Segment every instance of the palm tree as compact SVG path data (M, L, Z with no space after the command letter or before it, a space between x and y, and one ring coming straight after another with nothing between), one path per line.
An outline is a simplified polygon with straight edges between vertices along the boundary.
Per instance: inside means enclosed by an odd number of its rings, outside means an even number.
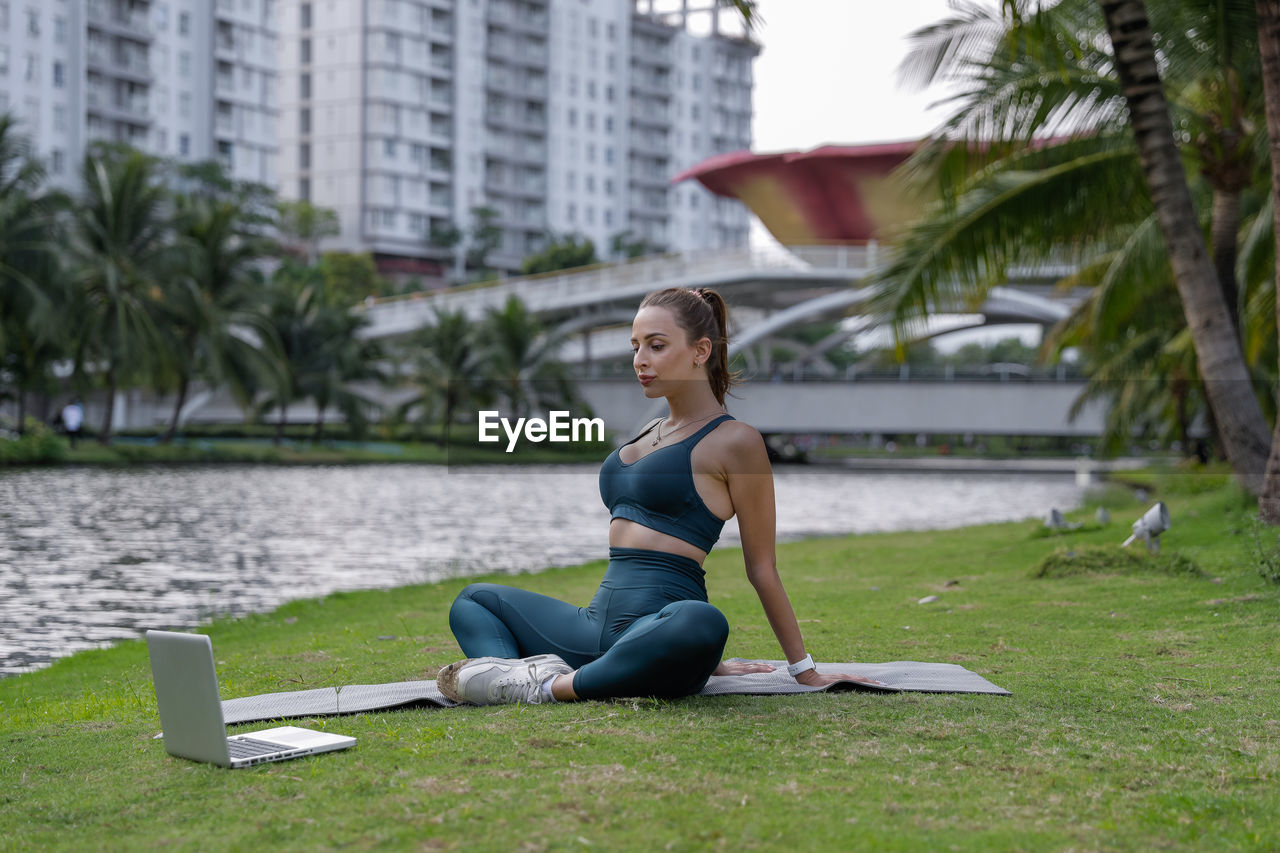
M64 283L56 258L58 194L43 192L44 169L31 155L29 141L18 133L14 118L0 114L0 373L9 377L18 407L18 434L25 432L25 404L27 391L48 391L51 385L50 369L53 362L64 355L63 326L58 320L59 309L65 304Z
M175 275L176 286L168 303L170 321L165 332L172 338L170 369L176 374L177 394L172 419L163 441L173 440L192 380L203 379L211 384L227 383L242 406L248 406L252 375L269 372L278 343L266 315L256 264L269 248L266 242L245 228L242 207L229 200L212 200L203 195L183 195L178 198L177 227L181 260Z
M954 116L911 164L909 174L938 181L943 192L929 214L901 240L895 260L880 278L882 292L875 305L902 331L930 311L972 306L1015 265L1068 258L1101 273L1109 267L1121 288L1127 287L1136 249L1149 243L1134 235L1158 235L1171 242L1157 203L1168 205L1168 192L1149 192L1142 144L1136 146L1126 119L1124 77L1113 74L1117 63L1105 48L1106 19L1092 1L1066 0L1051 7L1008 1L998 13L976 6L961 7L953 18L921 31L909 67L923 83L962 69L968 84ZM1217 21L1198 5L1183 3L1174 17L1184 24L1198 8L1201 18L1192 35L1174 34L1161 41L1179 62L1169 66L1181 128L1199 144L1189 147L1199 174L1219 197L1239 192L1228 179L1242 156L1240 145L1229 143L1239 118L1197 114L1197 106L1217 108L1202 95L1218 81L1248 78L1248 52L1223 50L1214 44L1251 32L1239 13ZM1190 319L1202 374L1214 378L1213 409L1228 406L1228 419L1221 422L1225 443L1242 478L1256 489L1256 439L1262 413L1252 396L1240 350L1233 322L1205 329L1203 299L1214 299L1226 311L1216 272L1207 281L1216 293L1210 297L1193 288L1182 294L1185 316ZM1198 228L1175 147L1176 179ZM1181 290L1187 276L1182 260L1167 267ZM1222 239L1222 263L1229 264L1235 250L1235 239ZM1231 220L1231 205L1218 204L1219 222ZM1240 424L1254 424L1242 439Z
M1275 250L1280 234L1280 0L1257 0L1258 41L1265 99L1266 126L1270 142L1270 173L1272 185L1269 197L1272 218L1271 229L1271 260L1273 265L1271 299L1277 324L1280 325L1280 300L1275 299L1280 287L1280 265L1275 264ZM1267 463L1265 480L1259 503L1259 515L1267 524L1280 524L1280 418L1278 416Z
M1206 249L1189 192L1159 76L1156 54L1143 0L1100 0L1149 190L1165 242L1198 359L1200 372L1234 472L1253 495L1261 492L1270 442L1265 420L1253 389L1218 277Z
M451 429L459 409L470 400L484 397L482 377L483 361L478 339L478 331L462 311L445 311L436 307L434 323L422 329L411 339L409 361L411 365L410 382L420 392L403 406L404 410L420 404L437 410L440 418L440 444L445 447L450 446Z
M576 395L565 365L555 356L564 339L545 333L541 325L518 298L512 295L501 309L491 308L487 311L481 332L485 353L486 370L498 395L504 397L509 407L509 417L523 417L534 407L568 406L575 402Z
M169 198L157 179L157 162L143 153L127 148L96 146L86 154L83 170L83 193L71 213L71 246L77 288L76 369L100 371L105 379L107 397L100 442L110 443L115 395L122 382L142 375L159 360L160 348L155 315L164 298L172 248Z
M319 274L313 267L294 269L286 267L277 273L270 290L268 317L280 346L282 360L276 377L264 398L258 402L260 412L276 407L279 411L275 442L282 440L289 405L298 400L313 399L318 408L315 438L322 438L324 413L331 407L337 407L357 429L364 424L367 401L351 389L350 384L360 379L379 378L374 366L379 356L376 346L357 337L358 330L367 320L350 312L346 306L333 305L325 301Z

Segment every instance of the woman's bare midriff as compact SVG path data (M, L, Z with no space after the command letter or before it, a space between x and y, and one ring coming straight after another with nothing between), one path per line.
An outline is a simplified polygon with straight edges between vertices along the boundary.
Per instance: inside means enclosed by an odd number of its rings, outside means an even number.
M609 532L609 546L614 547L642 549L660 551L689 557L701 565L706 557L706 553L690 543L670 535L646 527L628 519L618 518L611 521Z

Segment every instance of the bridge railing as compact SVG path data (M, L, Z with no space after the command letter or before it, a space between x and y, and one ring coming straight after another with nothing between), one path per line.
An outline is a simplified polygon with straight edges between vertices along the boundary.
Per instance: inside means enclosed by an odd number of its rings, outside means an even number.
M742 377L746 381L754 383L769 382L1027 382L1035 383L1058 382L1078 383L1088 378L1079 366L1066 364L1030 367L1010 362L986 365L955 365L879 367L852 365L841 372L834 373L820 371L812 367L801 369L779 369L775 372L762 371ZM570 375L578 379L634 379L634 371L624 362L588 365L576 364L569 366Z
M706 250L673 254L575 270L503 279L434 292L420 292L379 299L358 307L377 326L384 325L395 327L420 325L436 307L477 317L488 307L500 307L513 294L533 310L598 302L603 293L628 294L668 284L682 284L746 274L782 272L799 277L812 272L816 277L844 271L855 277L866 273L876 261L878 245L873 241L862 245L744 248Z

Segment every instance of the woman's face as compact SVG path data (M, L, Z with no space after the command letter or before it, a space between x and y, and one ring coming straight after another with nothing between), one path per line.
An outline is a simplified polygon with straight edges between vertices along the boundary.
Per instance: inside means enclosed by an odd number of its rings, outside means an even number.
M710 340L704 337L690 345L684 330L680 327L671 311L665 307L650 306L640 309L633 322L631 342L633 353L633 366L647 398L663 397L679 387L678 383L696 380L707 381L702 367L694 368L694 360L704 365L710 351Z

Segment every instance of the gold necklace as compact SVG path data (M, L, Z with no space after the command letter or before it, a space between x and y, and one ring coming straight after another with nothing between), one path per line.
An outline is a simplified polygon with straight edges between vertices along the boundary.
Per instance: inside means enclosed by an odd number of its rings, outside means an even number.
M688 421L673 429L668 433L668 437L678 431L685 428L689 425L703 421L720 414L726 413L722 410L694 420ZM655 439L651 442L651 446L657 446L662 439L661 428L667 419L664 416L657 426Z

